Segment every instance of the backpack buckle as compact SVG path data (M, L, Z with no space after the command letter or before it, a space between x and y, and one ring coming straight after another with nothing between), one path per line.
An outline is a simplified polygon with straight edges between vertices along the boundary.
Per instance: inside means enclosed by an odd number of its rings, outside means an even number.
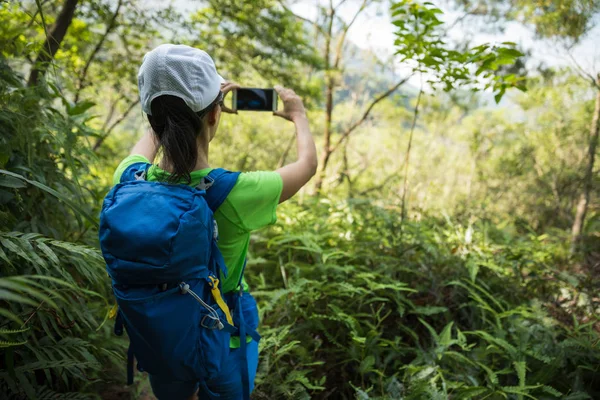
M139 170L134 173L135 179L137 181L145 181L146 179L146 171L145 169L143 170Z
M202 318L201 322L201 326L208 329L212 330L216 329L220 330L224 328L223 324L219 319L215 318L211 315L206 315Z
M205 191L209 189L213 184L214 183L214 179L208 176L205 176L199 184L197 185L196 189Z

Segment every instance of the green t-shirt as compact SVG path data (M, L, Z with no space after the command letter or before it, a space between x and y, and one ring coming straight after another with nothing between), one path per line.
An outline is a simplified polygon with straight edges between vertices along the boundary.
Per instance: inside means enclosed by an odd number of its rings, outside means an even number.
M241 173L233 189L214 215L219 231L219 239L218 246L224 258L229 275L222 282L222 292L226 293L236 290L243 268L247 254L251 232L276 222L276 210L282 190L283 184L281 176L276 172L259 171ZM117 168L113 177L113 184L119 183L121 176L130 165L141 162L149 163L148 159L141 155L130 155L122 161ZM168 173L153 164L148 170L146 180L151 181L167 180ZM191 172L191 181L189 185L195 187L200 183L202 178L209 174L212 169L208 168ZM247 286L244 281L244 287L247 291Z

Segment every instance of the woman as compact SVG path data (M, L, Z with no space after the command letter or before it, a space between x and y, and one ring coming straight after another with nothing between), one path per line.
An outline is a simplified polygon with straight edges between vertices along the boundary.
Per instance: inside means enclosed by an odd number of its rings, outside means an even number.
M119 183L123 174L132 172L132 166L152 164L145 172L146 181L165 181L197 187L212 169L209 163L210 143L216 135L222 112L233 113L222 103L225 95L239 86L224 82L216 70L213 60L203 51L186 46L169 44L159 46L145 56L138 75L138 82L142 107L152 128L133 148L130 155L121 162L114 175L114 184ZM273 114L295 123L297 140L297 160L277 170L241 173L230 193L214 215L219 231L219 247L229 274L220 284L225 297L237 291L240 281L245 292L248 288L242 277L251 232L274 223L276 219L275 211L278 204L290 198L304 186L315 173L317 165L316 152L302 100L291 90L276 86L276 90L283 103L283 111L277 111ZM149 376L155 395L160 399L210 398L214 392L221 399L240 399L244 397L240 364L240 337L232 337L229 356L218 378L205 382L180 382L161 376ZM246 343L250 391L252 390L258 362L258 344L248 336ZM250 294L243 295L243 317L250 327L256 329L258 322L256 303ZM158 164L154 164L158 152L162 155Z

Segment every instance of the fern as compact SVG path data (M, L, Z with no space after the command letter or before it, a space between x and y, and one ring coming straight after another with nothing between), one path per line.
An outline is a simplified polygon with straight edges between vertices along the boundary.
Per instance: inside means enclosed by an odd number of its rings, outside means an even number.
M519 381L519 387L525 387L526 383L526 372L527 374L526 367L526 362L522 361L515 361L514 364L515 370L516 370Z
M26 339L25 341L18 342L2 341L0 339L0 348L13 347L17 346L21 346L27 343Z
M52 390L43 386L37 389L36 395L36 399L41 400L89 400L97 398L95 395L76 392L65 392L59 393Z
M285 223L262 235L252 246L253 258L266 260L257 265L249 265L250 286L260 288L253 293L259 301L265 344L261 351L263 368L259 372L257 390L259 398L293 398L294 393L301 397L308 393L318 397L321 389L310 389L305 385L282 379L296 370L312 382L317 377L326 377L323 387L348 398L357 394L370 399L399 398L386 395L386 378L396 376L402 387L402 399L440 398L477 399L495 395L510 398L539 398L569 391L575 372L566 366L600 360L600 353L592 347L593 339L555 325L545 311L523 295L520 281L511 281L512 260L505 260L503 253L491 245L479 252L471 262L494 266L478 270L476 279L472 281L462 256L439 250L450 247L453 235L436 222L406 225L401 248L382 251L378 246L384 239L389 243L398 242L391 232L377 228L387 217L373 210L377 207L363 203L352 211L356 227L351 227L336 219L348 211L336 211L339 204L329 203L327 212L312 203L303 206L312 210L310 214L300 213L297 205L290 205L291 215L282 214ZM276 266L284 264L290 286L285 290ZM303 230L302 234L290 235L288 241L280 232L284 230ZM341 238L349 228L353 230L354 240L347 243ZM327 235L317 232L314 225L327 223ZM277 345L270 341L270 337L279 337ZM269 242L269 234L278 239ZM403 253L402 247L414 249ZM528 387L527 382L541 384Z
M11 269L34 273L30 275L16 275L0 278L0 300L9 305L0 315L5 319L0 321L0 336L8 339L0 341L0 348L13 350L15 363L0 369L0 376L7 384L4 388L6 396L18 395L30 398L56 398L69 389L85 383L95 374L101 374L103 362L113 363L119 360L114 354L98 349L89 341L70 336L97 329L109 307L106 300L108 295L103 263L97 251L86 246L49 239L37 234L25 234L18 232L0 232L0 247ZM80 284L82 278L90 284L103 282L101 294ZM45 392L37 392L34 383L38 381L40 371L45 378ZM64 398L91 398L87 394L74 392ZM92 310L99 311L96 315Z

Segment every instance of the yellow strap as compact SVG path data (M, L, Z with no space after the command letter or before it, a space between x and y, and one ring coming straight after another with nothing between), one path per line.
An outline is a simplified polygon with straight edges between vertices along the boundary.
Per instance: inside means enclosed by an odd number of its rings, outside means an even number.
M118 308L118 304L115 303L113 307L109 310L108 314L108 318L111 319L115 318L116 314L117 316Z
M211 288L212 294L217 303L221 309L225 314L227 320L230 325L234 326L233 320L231 316L229 308L222 298L221 293L218 287L219 280L211 276L209 276L212 282L212 286Z

